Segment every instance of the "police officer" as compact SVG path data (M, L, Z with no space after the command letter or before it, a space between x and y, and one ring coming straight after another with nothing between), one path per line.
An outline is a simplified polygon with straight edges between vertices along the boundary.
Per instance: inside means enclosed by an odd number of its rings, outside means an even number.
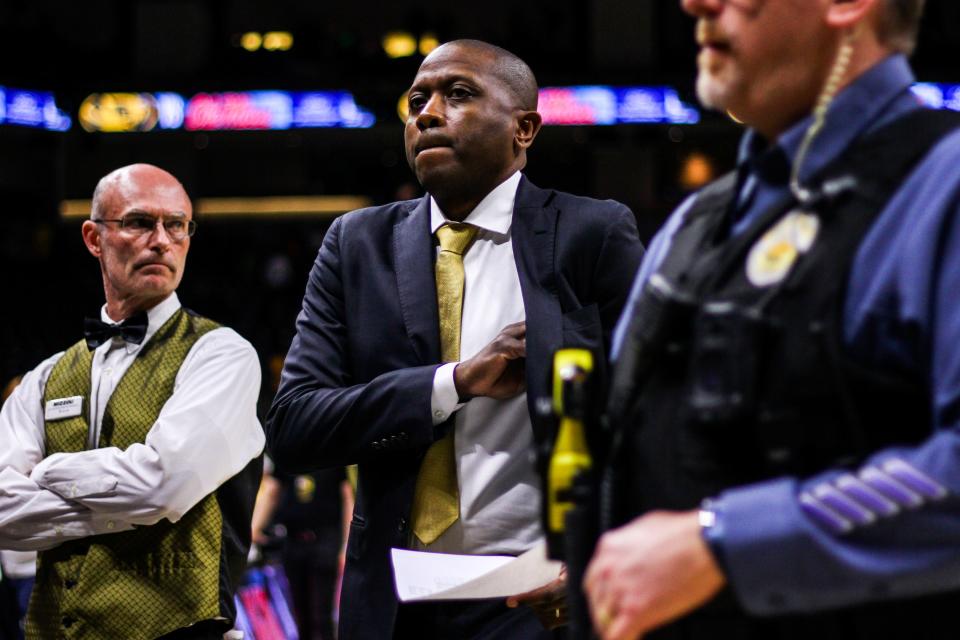
M622 435L614 502L618 526L601 538L585 579L594 625L603 638L664 637L808 638L939 637L954 622L960 581L960 318L954 308L960 281L960 136L951 114L920 109L906 57L915 41L923 0L682 0L683 8L697 19L698 93L703 104L728 111L747 124L736 170L682 204L652 244L618 329L610 413Z

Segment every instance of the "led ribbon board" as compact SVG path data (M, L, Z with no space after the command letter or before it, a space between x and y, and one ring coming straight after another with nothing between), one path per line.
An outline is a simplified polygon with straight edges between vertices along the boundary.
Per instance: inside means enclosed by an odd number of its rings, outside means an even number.
M118 132L145 131L152 130L158 123L158 100L150 93L99 93L90 95L81 103L78 114L78 120L85 131Z
M676 91L669 87L615 87L597 86L551 87L540 89L538 110L543 117L544 125L604 125L627 124L694 124L700 120L699 111L681 101Z
M53 93L49 92L19 89L0 86L0 124L12 125L44 129L54 131L67 131L71 125L71 120L68 115L57 107Z
M243 130L282 130L294 128L314 128L337 127L366 128L376 123L374 116L356 104L352 95L345 91L309 92L255 91L251 92L201 93L187 100L179 94L169 92L147 93L93 93L85 99L79 110L79 119L85 131L122 132L180 129L196 131Z
M960 111L960 85L956 84L916 83L912 86L912 91L922 102L931 107L937 109L946 109L956 111Z
M198 94L186 102L184 126L187 130L229 130L258 129L280 130L296 128L344 127L351 128L369 128L375 123L375 117L358 106L350 93L344 91L318 92L252 91L254 92L208 93Z

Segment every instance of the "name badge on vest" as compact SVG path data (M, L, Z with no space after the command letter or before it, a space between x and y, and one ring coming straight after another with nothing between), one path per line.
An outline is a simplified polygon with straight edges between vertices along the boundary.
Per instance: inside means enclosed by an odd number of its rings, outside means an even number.
M807 252L813 244L819 230L819 218L814 214L798 211L791 211L782 218L772 227L754 244L749 253L746 265L746 274L749 281L756 287L764 287L781 281L786 277L799 255Z
M81 415L82 411L83 397L80 396L69 397L49 400L45 406L45 420L49 421L75 417Z

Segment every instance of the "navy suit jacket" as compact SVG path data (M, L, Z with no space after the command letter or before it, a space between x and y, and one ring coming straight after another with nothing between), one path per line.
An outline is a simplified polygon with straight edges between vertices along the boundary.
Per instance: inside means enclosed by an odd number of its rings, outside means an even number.
M435 250L430 227L429 197L350 212L336 220L328 232L310 274L294 338L284 366L280 387L267 419L268 445L278 469L297 472L359 463L358 492L347 549L347 562L341 596L340 620L341 638L390 638L397 608L388 550L408 544L408 520L419 464L428 446L446 432L452 421L433 427L431 416L431 396L434 374L440 363L438 312L434 275ZM552 352L562 346L590 347L601 363L643 252L632 212L619 202L595 200L538 188L523 178L518 188L511 232L527 322L526 373L531 416L536 397L547 396ZM547 442L551 434L541 433L534 420L536 442Z

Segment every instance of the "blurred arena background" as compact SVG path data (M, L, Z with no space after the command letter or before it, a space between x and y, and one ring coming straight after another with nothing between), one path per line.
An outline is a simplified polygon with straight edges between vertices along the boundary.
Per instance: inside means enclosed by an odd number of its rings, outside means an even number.
M720 114L700 113L696 123L669 122L669 116L697 106L693 91L695 55L693 24L674 2L647 0L561 0L521 3L497 0L466 4L421 0L396 3L226 0L89 0L73 3L44 0L0 1L0 84L4 93L0 117L0 259L5 305L0 336L0 379L4 382L78 339L89 300L101 300L99 272L80 241L79 225L98 177L131 162L153 162L180 177L197 206L199 227L180 294L183 303L235 328L258 348L264 368L263 405L270 403L276 363L288 346L310 264L333 217L357 201L374 204L421 195L404 158L398 105L422 58L436 43L464 37L484 39L512 50L530 63L542 87L559 88L548 96L556 124L544 127L532 151L527 174L538 185L623 201L633 209L646 239L687 192L732 167L739 135L738 125ZM952 94L960 80L960 2L930 0L914 64L928 97L960 110L960 94ZM316 114L344 97L331 91L348 92L344 119L325 120ZM284 119L284 99L305 110L304 120ZM306 102L320 100L310 121ZM626 95L628 87L648 89Z

